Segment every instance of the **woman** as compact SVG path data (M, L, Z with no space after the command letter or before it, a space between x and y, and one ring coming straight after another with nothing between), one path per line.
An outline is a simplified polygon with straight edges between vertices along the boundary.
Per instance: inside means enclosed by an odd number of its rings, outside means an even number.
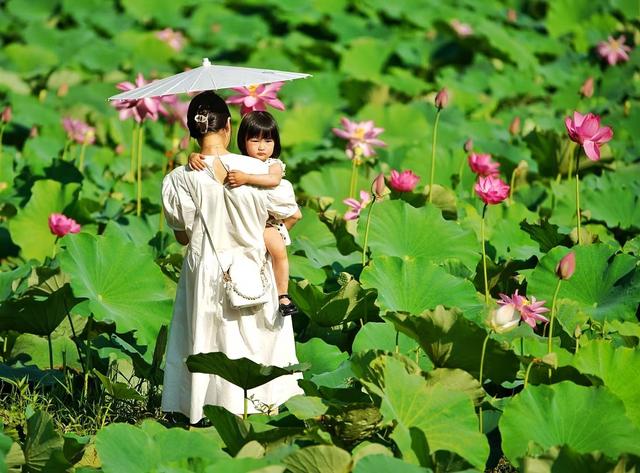
M202 406L209 404L222 406L233 413L242 414L244 409L242 389L217 376L189 372L185 363L186 357L192 354L223 351L230 359L245 357L261 364L283 366L297 363L291 319L278 314L277 292L270 263L267 272L270 283L270 299L264 305L240 310L230 307L226 299L218 256L224 265L239 253L258 262L265 258L264 229L270 211L275 218L280 216L269 207L268 190L247 186L234 188L224 185L229 169L253 174L268 173L266 164L250 157L228 153L227 149L231 136L230 113L224 101L213 92L203 92L192 99L187 114L187 123L191 136L198 140L208 168L208 172L198 172L184 166L175 169L163 179L162 196L165 216L178 241L187 247L177 291L167 351L162 407L163 411L184 413L193 424L202 419ZM276 406L302 391L297 385L298 374L282 377L248 392L250 398L263 405ZM205 228L205 222L217 254L216 258ZM256 407L249 404L249 412L257 412Z

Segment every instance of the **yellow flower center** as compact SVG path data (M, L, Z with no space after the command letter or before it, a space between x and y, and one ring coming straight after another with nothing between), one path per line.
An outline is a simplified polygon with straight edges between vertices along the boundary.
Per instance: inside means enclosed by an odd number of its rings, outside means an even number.
M250 85L247 87L251 96L255 96L256 94L255 92L257 88L257 85Z
M362 127L358 127L355 131L353 135L355 139L362 140L364 139L366 131Z

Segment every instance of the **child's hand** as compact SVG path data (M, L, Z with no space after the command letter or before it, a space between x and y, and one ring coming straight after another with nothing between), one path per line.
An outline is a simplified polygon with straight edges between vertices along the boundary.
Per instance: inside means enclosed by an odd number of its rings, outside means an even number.
M227 176L227 180L231 188L235 188L247 184L248 180L248 174L243 172L234 170L229 172Z
M189 156L188 161L189 167L195 170L199 170L201 171L206 169L206 165L204 161L204 159L202 155L198 153L191 153Z

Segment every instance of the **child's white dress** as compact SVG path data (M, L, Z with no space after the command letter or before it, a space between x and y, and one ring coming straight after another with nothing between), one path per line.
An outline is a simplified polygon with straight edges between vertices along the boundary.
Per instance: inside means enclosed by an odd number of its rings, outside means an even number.
M269 158L264 162L269 166L275 164L279 164L282 169L282 178L279 185L269 191L269 195L270 208L280 209L279 213L283 215L287 218L293 215L297 210L297 205L295 195L292 184L288 180L284 179L286 166L280 159L273 158ZM277 219L271 216L266 224L277 229L287 246L291 243L290 237L287 229L282 219Z

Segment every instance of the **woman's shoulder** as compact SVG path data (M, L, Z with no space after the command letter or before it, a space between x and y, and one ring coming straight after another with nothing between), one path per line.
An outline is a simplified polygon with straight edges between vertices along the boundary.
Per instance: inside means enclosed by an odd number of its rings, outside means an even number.
M237 170L252 174L262 174L268 172L268 166L266 163L254 158L239 154L231 153L219 157L225 166L231 170Z

